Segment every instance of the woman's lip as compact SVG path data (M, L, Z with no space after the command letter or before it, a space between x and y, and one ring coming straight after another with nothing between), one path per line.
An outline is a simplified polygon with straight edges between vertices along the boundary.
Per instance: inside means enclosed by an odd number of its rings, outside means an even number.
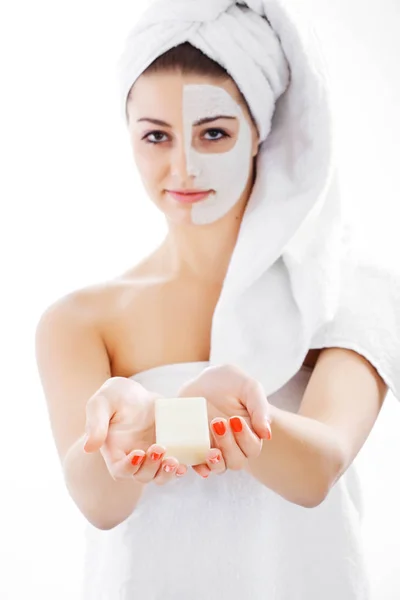
M185 203L190 203L197 202L203 199L208 196L211 192L211 190L207 191L198 193L179 193L171 191L168 192L173 198L180 202Z

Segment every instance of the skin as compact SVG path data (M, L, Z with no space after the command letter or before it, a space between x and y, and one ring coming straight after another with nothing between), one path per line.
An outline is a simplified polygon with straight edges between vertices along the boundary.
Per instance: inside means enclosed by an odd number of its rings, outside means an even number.
M195 278L199 281L222 282L237 239L241 221L251 193L254 180L253 158L258 154L259 136L256 128L234 82L197 75L186 75L176 72L141 75L133 87L127 106L130 139L135 163L149 198L165 216L169 232L154 259L162 265L163 274L178 278ZM183 89L189 85L216 85L229 94L240 107L251 131L252 139L247 184L230 211L215 222L199 225L192 223L192 207L172 202L166 190L196 188L195 176L188 171L185 150L183 110ZM229 152L238 137L239 120L220 120L193 129L193 147L204 153ZM170 124L170 128L136 121L144 117L160 119ZM209 140L216 137L215 128L221 128L232 136L217 143ZM154 141L163 141L157 147L141 139L151 132L161 132L149 137Z
M159 107L161 117L173 123L171 147L165 148L166 158L151 171L132 127L131 134L138 165L151 197L166 213L169 231L166 239L159 249L142 263L123 276L124 292L127 284L141 288L136 297L145 297L146 307L132 307L128 301L128 313L123 316L125 326L115 342L103 322L115 305L114 287L107 286L107 294L99 294L97 287L71 295L49 308L42 317L36 332L37 358L49 405L57 446L69 489L80 509L95 526L108 529L123 521L131 514L143 491L140 481L165 483L185 468L172 457L151 459L152 452L166 450L153 444L154 437L150 437L144 448L139 444L123 448L125 456L115 476L127 481L115 481L108 475L114 472L115 463L108 470L103 458L94 449L101 446L106 434L97 428L104 418L104 394L98 393L103 383L120 379L128 386L129 375L137 371L135 361L128 359L130 347L123 344L123 334L129 341L132 313L140 320L153 319L168 297L172 303L182 293L201 294L203 310L197 317L200 321L185 350L189 359L203 359L209 338L200 341L203 329L208 334L212 312L219 294L251 189L250 172L248 191L225 217L207 226L194 226L182 213L171 215L161 193L170 183L171 170L176 160L182 179L173 182L175 187L190 187L182 151L182 129L173 119L176 97L182 97L182 87L185 83L225 85L234 96L236 89L230 82L212 81L208 78L186 78L169 74L168 80L140 82L147 86L146 109ZM309 507L318 505L358 453L369 434L378 415L388 388L374 368L360 354L341 348L325 348L309 352L305 363L314 370L297 415L269 405L273 437L262 448L258 457L260 442L255 440L253 458L249 449L246 426L248 417L239 410L243 396L243 386L258 393L256 385L244 374L235 389L232 385L225 392L218 387L231 381L231 374L220 370L203 373L180 391L180 395L210 395L206 389L219 390L209 409L210 425L219 418L227 426L231 416L239 416L245 431L214 436L216 454L222 455L217 470L245 468L260 482L291 502ZM83 409L92 393L98 399L93 405L101 414L94 413L94 427L85 445L92 456L82 456ZM120 377L111 377L110 351L118 346L115 358L130 365ZM155 286L156 301L147 293L149 286L143 286L143 281L162 281L162 286ZM146 341L143 337L139 340L148 358L158 337ZM144 467L139 469L130 464L134 455L146 456ZM175 359L165 347L160 357L165 364ZM111 415L117 420L116 408L112 402L105 426L107 432ZM165 464L175 464L175 472L162 474ZM172 320L172 332L179 327L179 316ZM260 439L263 434L252 419L251 424ZM105 502L98 504L96 496L100 489ZM203 467L208 472L215 468L209 460ZM121 313L121 294L118 286L118 313ZM108 347L104 340L105 332L113 343ZM59 339L69 340L66 344L59 345ZM147 331L150 325L147 321L142 330ZM128 110L134 110L137 97ZM163 289L162 302L158 300ZM175 316L169 309L166 314Z
M258 132L234 82L228 79L224 80L196 75L184 75L178 72L142 75L134 85L129 97L127 105L130 138L134 159L144 186L150 199L165 216L168 227L168 235L152 259L160 264L165 275L178 279L194 279L205 282L219 283L223 281L230 258L237 239L241 221L251 193L255 177L254 162L259 146ZM193 222L192 205L181 205L172 201L166 190L202 187L197 184L188 164L185 148L185 128L183 111L184 89L195 90L186 86L217 86L216 94L219 98L228 93L234 103L239 106L251 134L251 146L248 158L248 176L244 191L231 201L232 208L213 222L199 225ZM246 457L258 455L262 442L237 409L233 414L213 418L210 423L214 446L210 451L207 464L196 466L195 471L202 476L208 476L211 470L220 474L228 467L238 468L237 456L241 456L241 467ZM231 151L239 137L240 120L219 119L210 123L193 127L192 147L197 153L219 154ZM142 449L133 450L127 458L128 474L143 482L153 479L158 483L164 484L178 472L186 472L183 464L179 468L175 459L169 456L167 463L175 466L174 472L166 473L163 469L165 462L154 464L149 455L155 451L152 447L146 458ZM214 423L223 420L230 434L220 437L213 427ZM137 120L146 117L162 120L172 126L168 127ZM241 421L243 430L240 434L234 431L230 417L235 417ZM230 138L221 138L219 143L211 140L222 136L215 131L219 128L228 133ZM132 465L132 458L135 454L145 458L141 465ZM146 143L145 135L159 145Z
M141 483L153 482L162 486L176 476L184 475L188 469L171 456L165 456L166 448L154 443L155 433L154 401L159 395L149 391L138 383L124 378L115 378L107 381L87 403L86 414L86 425L87 437L83 447L88 454L99 450L114 480L132 478ZM264 439L271 439L269 420L269 405L261 385L247 377L241 369L227 365L206 368L200 376L182 386L177 397L207 397L207 411L210 422L211 439L214 445L208 453L205 463L192 466L196 473L206 478L210 473L221 474L227 469L240 470L246 467L249 459L257 458L260 454ZM135 447L132 451L132 438ZM214 424L223 424L222 428Z

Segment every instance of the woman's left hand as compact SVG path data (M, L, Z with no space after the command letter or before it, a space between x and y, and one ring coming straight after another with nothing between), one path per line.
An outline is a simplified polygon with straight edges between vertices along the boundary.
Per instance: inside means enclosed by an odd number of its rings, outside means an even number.
M204 397L207 401L208 416L214 445L210 450L206 463L191 467L204 478L212 472L220 474L228 469L235 470L245 469L248 459L257 458L262 450L263 439L271 439L270 416L270 406L261 383L249 376L238 367L231 365L223 365L214 367L208 367L198 376L187 382L178 392L178 397ZM212 460L218 455L219 461Z

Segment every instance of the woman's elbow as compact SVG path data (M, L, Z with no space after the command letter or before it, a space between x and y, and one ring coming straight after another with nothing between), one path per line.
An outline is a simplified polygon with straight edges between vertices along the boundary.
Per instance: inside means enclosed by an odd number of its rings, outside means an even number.
M96 518L92 516L86 516L86 520L94 527L99 530L104 531L108 531L115 528L122 523L126 519L120 520L108 520L104 518Z
M327 496L327 494L321 495L322 494L318 495L309 496L305 499L303 499L295 503L304 508L315 508L319 506L319 505L323 503Z
M346 469L345 453L338 447L336 451L331 453L329 460L324 459L321 465L317 468L310 478L307 489L303 490L302 497L296 500L297 504L305 508L316 508L324 502L332 489L336 484Z

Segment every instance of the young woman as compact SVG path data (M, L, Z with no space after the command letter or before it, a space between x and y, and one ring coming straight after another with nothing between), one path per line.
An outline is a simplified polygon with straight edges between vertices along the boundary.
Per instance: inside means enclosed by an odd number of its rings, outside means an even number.
M240 598L286 600L366 600L369 596L359 531L360 492L352 462L368 436L379 413L389 386L366 355L342 343L308 348L299 368L266 398L267 381L250 374L241 362L211 362L213 321L249 202L258 176L261 129L241 89L222 66L185 41L159 53L129 88L125 109L134 158L148 195L166 217L169 232L160 246L138 265L107 283L74 292L47 309L37 328L37 357L55 439L69 493L89 523L84 600L144 599L205 600ZM181 395L206 397L212 445L206 461L190 469L155 443L154 399ZM282 352L282 338L271 328L271 346ZM271 284L271 303L282 303ZM184 3L163 2L184 11ZM254 241L254 262L260 249ZM219 11L228 13L226 1ZM254 345L255 357L263 351Z

